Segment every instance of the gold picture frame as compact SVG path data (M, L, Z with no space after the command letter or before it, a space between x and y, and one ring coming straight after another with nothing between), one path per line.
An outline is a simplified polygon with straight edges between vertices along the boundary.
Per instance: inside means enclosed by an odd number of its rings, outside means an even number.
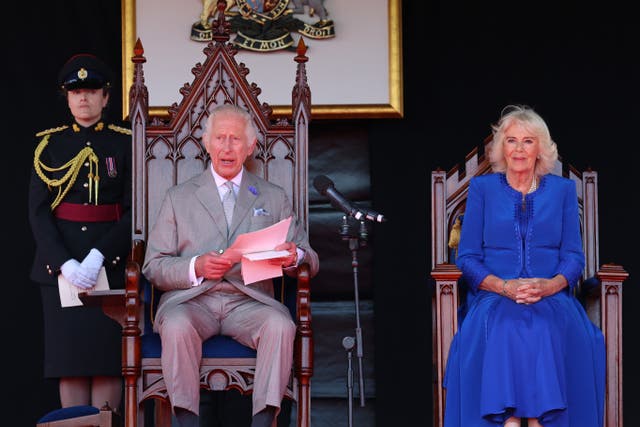
M404 113L403 106L402 31L402 15L401 0L387 0L388 37L388 64L387 81L388 101L380 103L361 103L355 102L347 104L331 103L312 105L312 114L314 118L325 119L376 118L402 118ZM138 37L136 16L137 6L136 1L140 2L149 0L122 0L121 6L122 44L122 83L123 114L125 118L129 115L128 95L133 79L133 64L131 60L135 43ZM274 105L270 103L275 116L284 116L291 114L291 104ZM152 116L168 116L168 106L156 106L150 105L148 113ZM162 3L167 4L170 0L152 4L154 13L162 13ZM363 2L359 10L367 10L367 0L348 0L352 2ZM353 24L360 25L368 19L362 16L353 16L358 21ZM310 81L313 102L313 92L323 90ZM157 37L147 37L148 41L142 40L143 45ZM345 67L345 63L341 61L339 67ZM174 92L178 95L178 86ZM375 45L368 48L375 50ZM247 64L251 70L253 65ZM197 43L189 40L188 43ZM265 87L263 82L260 87ZM264 53L258 55L270 55ZM154 100L150 99L151 105Z

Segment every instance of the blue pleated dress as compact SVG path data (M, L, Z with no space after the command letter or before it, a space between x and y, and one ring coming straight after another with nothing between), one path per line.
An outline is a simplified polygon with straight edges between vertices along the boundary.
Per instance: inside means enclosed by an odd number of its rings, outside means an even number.
M604 407L605 353L603 333L588 318L584 309L572 292L581 275L584 265L575 184L568 179L552 175L542 177L539 188L524 198L507 184L505 174L488 174L471 180L456 263L463 273L463 279L468 289L466 304L449 352L444 381L446 392L445 427L478 427L501 426L509 416L539 419L543 427L602 427ZM562 273L571 285L560 292L531 305L518 304L509 298L492 292L478 290L478 284L490 273L502 278L535 277L549 278Z

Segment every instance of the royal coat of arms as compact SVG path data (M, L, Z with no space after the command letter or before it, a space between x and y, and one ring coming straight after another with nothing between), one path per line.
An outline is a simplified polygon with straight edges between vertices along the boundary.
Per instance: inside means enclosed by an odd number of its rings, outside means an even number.
M299 33L307 37L315 39L325 39L335 37L334 22L328 18L328 12L324 5L324 0L226 0L225 16L231 25L231 31L237 35L232 42L237 47L254 51L265 52L287 49L295 49L292 33ZM207 42L212 39L211 23L216 10L217 0L203 0L203 6L199 21L195 22L191 28L191 39L195 41ZM304 15L317 20L311 23L298 17Z

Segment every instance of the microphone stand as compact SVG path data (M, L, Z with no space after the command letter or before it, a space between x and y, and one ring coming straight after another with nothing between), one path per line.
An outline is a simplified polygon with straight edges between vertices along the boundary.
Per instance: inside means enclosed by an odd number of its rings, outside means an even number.
M363 364L363 352L362 333L360 321L359 300L358 271L358 261L357 252L359 247L366 245L368 234L365 223L365 221L360 221L360 226L357 236L351 236L350 231L350 226L346 216L342 217L342 226L340 232L342 239L349 241L349 248L352 254L352 263L354 283L354 294L356 325L355 331L356 337L343 337L343 346L347 352L348 362L348 378L347 378L349 402L349 427L353 426L352 425L353 410L352 405L352 381L351 352L353 348L355 339L356 354L358 361L359 387L360 406L364 407L365 403Z
M348 336L343 338L342 343L343 346L347 352L348 367L347 370L347 380L348 402L348 426L351 427L353 424L353 381L352 358L352 350L355 345L355 341L353 337Z

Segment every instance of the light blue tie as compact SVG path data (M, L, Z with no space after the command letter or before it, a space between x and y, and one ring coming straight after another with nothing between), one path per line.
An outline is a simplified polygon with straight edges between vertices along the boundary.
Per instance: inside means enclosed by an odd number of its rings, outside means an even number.
M223 197L222 203L225 215L227 222L227 230L228 232L232 222L233 211L235 204L236 199L232 181L228 181L224 184L229 188Z

